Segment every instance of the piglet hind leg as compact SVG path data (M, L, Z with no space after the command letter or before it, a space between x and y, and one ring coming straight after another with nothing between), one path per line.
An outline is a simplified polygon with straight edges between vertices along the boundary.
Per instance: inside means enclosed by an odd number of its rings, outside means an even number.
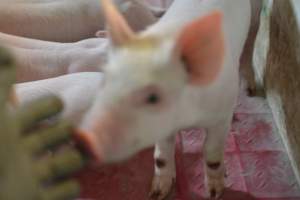
M149 199L154 200L162 200L167 198L171 191L175 182L176 173L175 166L175 136L172 136L160 142L155 145L155 150L154 155L155 167L154 165L155 170L153 179L152 183L152 187L149 195Z
M203 152L204 156L205 182L207 194L206 195L214 199L220 199L223 193L225 187L224 184L225 175L224 156L225 141L230 125L230 121L224 122L212 127L206 129L207 134L205 139Z

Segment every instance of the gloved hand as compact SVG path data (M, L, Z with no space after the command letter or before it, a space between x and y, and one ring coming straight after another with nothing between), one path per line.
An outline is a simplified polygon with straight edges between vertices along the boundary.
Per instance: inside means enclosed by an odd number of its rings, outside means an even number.
M44 121L57 115L63 108L62 102L57 97L46 97L37 101L21 107L15 107L8 103L14 81L15 71L12 59L6 51L0 48L0 187L0 199L11 200L18 200L22 199L31 200L62 200L73 199L79 195L79 186L77 182L69 180L68 176L83 166L84 161L79 152L69 145L54 155L49 155L49 152L54 150L69 143L72 133L71 127L65 122L59 120L51 120L51 124Z

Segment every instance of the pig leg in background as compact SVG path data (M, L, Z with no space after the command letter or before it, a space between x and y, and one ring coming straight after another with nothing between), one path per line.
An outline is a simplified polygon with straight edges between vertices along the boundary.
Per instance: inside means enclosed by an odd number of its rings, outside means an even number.
M226 136L229 131L230 123L231 125L231 120L228 120L223 123L220 123L217 125L206 129L206 138L204 143L204 147L203 151L204 155L204 159L205 179L206 189L209 193L208 195L212 198L218 198L222 195L224 188L225 169L224 162L224 152Z
M56 49L63 50L67 50L71 47L87 47L94 48L98 46L99 45L96 41L98 40L96 38L92 38L86 39L71 43L65 43L48 41L42 40L23 37L8 34L0 32L0 44L6 46L10 46L28 49L33 49L54 50L58 50Z
M151 11L155 17L161 17L165 14L166 10L166 9L156 6L153 6L145 2L145 4Z
M51 49L54 47L58 47L60 43L41 40L28 38L24 37L17 36L0 32L0 44L4 46L10 46L22 48L35 49L40 49L42 48Z
M144 0L128 0L126 1L122 0L125 2L121 4L121 10L123 10L122 14L123 14L129 25L133 30L138 32L142 31L150 25L151 25L158 21L158 19L155 15L155 14L159 14L159 8L155 9L151 7L147 6L149 5L144 2Z
M61 42L72 42L91 37L98 30L105 27L102 19L100 3L96 0L76 0L54 1L28 1L24 0L20 1L13 0L8 2L2 0L0 8L0 31L10 34L26 37L45 40ZM89 12L89 15L85 14Z
M152 7L149 7L153 14L157 17L161 17L165 14L166 10L162 8L156 7L150 6Z
M252 14L251 20L251 24L249 32L241 58L241 68L240 66L241 75L246 79L247 83L247 91L249 96L264 96L264 92L262 87L257 85L255 79L255 74L253 64L253 59L254 47L257 34L259 26L260 13L262 5L262 4L261 0L251 0Z
M104 63L106 58L106 46L100 47L96 49L70 49L66 51L32 50L28 49L16 48L10 48L13 52L16 59L17 70L16 77L17 75L16 83L52 78L63 75L72 73L83 72L94 72L101 71L101 67Z
M106 38L108 36L108 32L104 30L100 30L96 32L95 36L101 38Z
M101 91L101 87L103 79L103 74L99 72L83 72L81 73L71 74L49 79L17 84L15 85L15 89L18 99L18 103L22 105L38 99L44 96L51 95L57 96L61 98L64 104L64 109L62 113L61 112L61 117L71 123L72 125L77 126L92 103L97 93L97 92Z
M74 42L92 37L99 30L104 30L104 20L101 11L101 5L99 0L81 0L47 1L30 1L22 0L23 1L10 0L12 1L0 0L0 31L10 34L37 39L60 42ZM115 3L119 6L122 13L127 19L130 25L134 30L139 31L145 29L150 22L155 22L156 18L152 12L143 2L143 0L115 0Z
M159 6L157 5L150 5L149 0L148 1L146 0L145 3L146 5L152 12L156 17L162 17L166 12L168 8L173 2L175 0L159 0L160 4Z
M105 63L108 44L108 40L104 38L92 38L73 43L62 43L50 42L26 38L0 33L0 41L2 45L8 48L16 59L17 71L17 82L24 82L56 77L61 75L78 72L89 71L101 71L101 67Z
M156 200L161 200L163 199L170 193L171 189L176 177L175 160L175 135L169 138L164 140L160 142L155 145L154 160L154 164L155 164L154 168L155 170L150 195L149 195L151 199Z
M51 42L27 38L15 36L3 33L0 32L0 43L10 49L16 59L17 65L17 82L31 81L50 78L70 73L89 71L100 71L102 66L106 59L106 55L108 42L105 38L96 38L87 39L72 43L65 43ZM128 19L129 23L134 30L140 30L157 21L157 20L152 14L147 7L138 1L126 1L122 0L122 7L125 17ZM104 31L100 31L96 35L101 37L105 37L106 35ZM98 34L102 32L102 36Z

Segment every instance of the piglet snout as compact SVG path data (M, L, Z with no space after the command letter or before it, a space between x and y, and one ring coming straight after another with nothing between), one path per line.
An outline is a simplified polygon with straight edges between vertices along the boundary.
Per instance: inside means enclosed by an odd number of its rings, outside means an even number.
M75 129L75 137L74 137L76 144L77 147L84 155L85 156L92 160L92 163L96 164L94 165L99 165L103 163L102 159L103 157L103 153L100 147L99 146L95 144L95 140L93 138L92 134L88 133L85 131L79 129Z
M85 120L76 131L77 142L84 152L90 156L96 163L101 164L112 161L114 157L114 155L117 151L119 146L120 136L120 125L116 117L113 113L109 112L109 113L104 114L99 117L90 117L85 119Z

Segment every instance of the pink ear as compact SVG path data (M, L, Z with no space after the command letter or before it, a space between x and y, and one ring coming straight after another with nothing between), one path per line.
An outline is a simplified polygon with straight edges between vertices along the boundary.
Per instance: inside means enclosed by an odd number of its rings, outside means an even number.
M112 43L117 46L120 46L129 41L134 37L134 33L131 29L126 21L114 5L112 1L113 0L102 0L102 4L104 15L105 16L108 27L109 34L111 39Z
M223 60L224 54L224 41L222 29L222 17L221 13L217 11L209 15L196 20L187 25L183 30L179 38L178 42L180 53L186 65L188 73L190 74L190 80L192 84L198 84L205 85L210 83L215 80L221 68Z

